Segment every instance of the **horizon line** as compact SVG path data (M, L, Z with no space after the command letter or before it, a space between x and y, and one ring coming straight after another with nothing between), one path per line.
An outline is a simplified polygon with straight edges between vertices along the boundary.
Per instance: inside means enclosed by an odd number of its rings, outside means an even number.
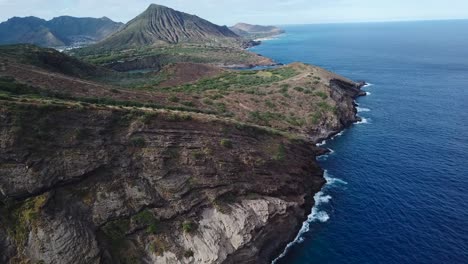
M287 26L302 25L316 25L339 24L355 24L378 23L388 23L411 22L421 22L440 21L438 22L447 21L459 21L468 20L468 16L467 18L440 18L418 19L405 19L383 20L376 20L354 21L326 21L322 22L318 21L314 22L296 23L277 24L259 23L252 23L244 21L239 21L235 23L243 23L259 25ZM118 21L113 19L108 16L93 17L91 16L74 16L65 14L63 15L56 16L49 19L44 18L32 15L22 16L14 16L10 17L5 20L0 22L1 23L7 22L9 19L16 18L24 18L33 17L46 20L51 20L55 18L64 17L87 18L101 19L106 18L111 20L117 23L121 23L125 24L131 21L131 19L126 22ZM191 15L199 16L195 14Z

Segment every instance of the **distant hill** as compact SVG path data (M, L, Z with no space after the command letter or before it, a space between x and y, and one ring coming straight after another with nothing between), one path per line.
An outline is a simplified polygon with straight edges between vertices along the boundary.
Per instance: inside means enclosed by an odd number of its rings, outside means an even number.
M229 28L233 31L233 32L240 36L242 36L248 38L252 38L252 39L269 37L281 34L285 32L283 29L273 26L268 26L254 25L243 23L239 23Z
M35 17L14 17L5 22L0 23L0 44L12 44L23 43L34 44L46 47L54 47L67 46L79 44L96 42L103 39L121 28L124 24L115 22L106 17L100 18L79 18L67 16L61 16L48 21Z
M219 26L196 16L181 12L175 10L161 5L151 4L148 9L125 25L122 30L118 32L96 45L97 48L114 49L130 47L153 46L184 43L199 43L209 45L242 46L248 46L248 42L233 32L227 26Z
M29 44L17 44L13 45L6 45L0 46L0 59L12 61L21 64L34 66L50 72L58 73L79 78L86 78L105 75L110 73L109 70L84 62L51 48L43 48Z

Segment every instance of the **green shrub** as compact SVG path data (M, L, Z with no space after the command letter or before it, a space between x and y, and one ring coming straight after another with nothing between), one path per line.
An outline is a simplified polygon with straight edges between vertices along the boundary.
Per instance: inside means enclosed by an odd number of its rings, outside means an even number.
M150 245L149 247L150 251L157 255L158 256L162 256L166 250L166 244L163 240L159 239L155 239Z
M213 100L209 99L204 99L202 102L205 104L209 105L213 105Z
M187 220L182 223L182 228L185 234L186 233L192 233L196 231L197 227L197 226L194 222Z
M140 117L140 118L143 123L145 124L149 124L151 120L157 117L158 115L158 113L146 112Z
M317 112L312 114L311 115L311 120L313 124L317 124L319 123L322 116L323 115L319 112Z
M219 112L223 113L227 111L227 108L225 103L216 103L216 106Z
M266 100L265 103L266 106L270 108L275 108L275 104L271 101L270 100Z
M193 159L199 160L203 158L204 157L204 153L201 151L196 151L192 153L192 156L195 158Z
M188 114L171 113L166 116L165 115L165 120L174 122L183 121L188 121L192 120L192 116L189 114Z
M183 105L190 107L194 107L195 105L193 102L189 101L185 102L182 102Z
M304 88L302 87L294 87L294 91L295 90L299 92L304 92Z
M220 145L226 148L233 148L233 144L231 140L227 139L223 139L220 141Z
M279 161L283 161L286 157L286 150L284 145L282 144L281 143L278 147L277 151L274 157L275 160Z
M319 102L318 105L318 107L324 111L326 111L331 112L335 110L335 108L327 103L328 102Z
M119 219L121 220L116 220L108 223L104 226L103 226L102 230L107 237L111 242L113 247L119 246L122 245L124 238L125 240L126 234L129 230L129 221L125 219Z
M211 98L209 99L215 100L223 98L224 96L220 94L215 94L208 97Z
M175 102L174 103L181 101L180 100L177 96L171 96L167 99L171 102Z
M316 92L315 95L325 100L326 98L327 100L328 96L325 92L319 91L320 92Z
M157 234L159 230L158 226L158 222L155 221L155 222L150 223L146 230L148 232L146 233L153 234Z
M186 258L190 258L194 256L194 252L192 250L188 250L184 252L184 257Z

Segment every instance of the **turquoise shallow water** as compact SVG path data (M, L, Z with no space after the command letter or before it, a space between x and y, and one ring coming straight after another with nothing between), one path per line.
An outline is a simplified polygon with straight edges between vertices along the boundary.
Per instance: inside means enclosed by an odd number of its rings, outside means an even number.
M326 263L468 263L468 21L439 21L435 22L409 22L286 26L287 34L252 49L257 52L283 63L301 61L321 66L355 80L365 80L372 84L365 88L371 95L359 99L360 114L366 122L354 126L330 142L325 146L334 150L333 154L321 158L320 162L327 171L330 182L317 198L318 204L310 220L309 230L300 236L300 243L294 243L277 263L285 264Z

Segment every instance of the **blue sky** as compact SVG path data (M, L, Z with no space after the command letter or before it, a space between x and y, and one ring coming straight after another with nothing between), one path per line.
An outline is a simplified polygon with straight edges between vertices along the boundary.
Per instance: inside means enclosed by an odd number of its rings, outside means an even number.
M418 20L445 19L453 19L468 18L468 0L267 0L151 0L4 0L0 0L0 22L14 16L27 16L31 15L49 19L53 17L62 15L98 17L106 16L117 21L126 22L143 11L151 2L164 5L205 18L215 23L223 25L230 25L240 21L244 22L262 24L297 24L320 23L381 21Z

